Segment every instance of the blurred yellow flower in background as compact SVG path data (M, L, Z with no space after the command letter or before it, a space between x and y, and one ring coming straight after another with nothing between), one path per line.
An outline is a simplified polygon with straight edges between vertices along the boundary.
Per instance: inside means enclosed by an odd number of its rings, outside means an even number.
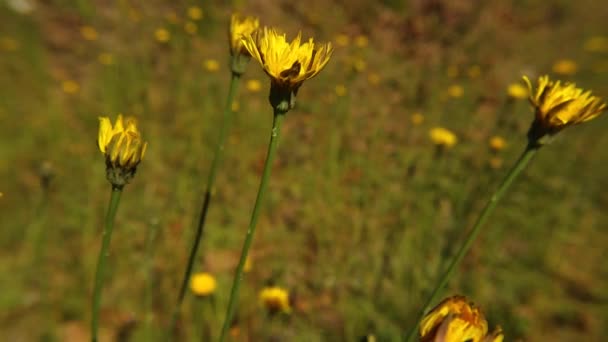
M508 96L514 99L524 99L528 98L529 94L528 88L527 88L523 85L519 83L511 83L507 88L507 92Z
M442 341L447 342L462 342L466 341L477 342L501 342L503 338L502 331L499 326L491 335L487 335L488 329L488 324L482 312L473 305L469 303L465 297L461 296L454 296L446 299L441 302L426 315L420 324L420 342Z
M339 34L334 38L336 45L343 47L345 47L349 45L350 43L350 38L348 35L344 34Z
M259 30L256 34L252 34L248 35L243 39L243 43L252 56L259 62L266 73L271 78L273 83L281 88L288 89L296 89L306 80L315 76L323 69L330 59L332 52L332 48L331 43L321 44L315 44L311 37L306 43L301 43L301 34L298 34L291 43L286 40L285 34L280 34L274 29L265 27L263 30Z
M364 35L358 35L355 39L355 45L360 48L363 48L368 46L368 41L369 43L368 37Z
M203 61L203 65L206 70L211 72L215 72L219 70L220 66L218 61L214 59L207 59Z
M417 126L421 125L424 121L424 117L420 112L416 112L412 114L410 119L412 124L415 126Z
M61 85L61 86L64 93L72 95L78 93L80 90L80 86L76 81L72 80L64 80Z
M184 28L185 32L192 35L196 33L197 33L198 29L197 25L194 22L190 21L186 21L185 25L184 23Z
M370 85L375 86L379 84L381 80L381 78L379 74L374 72L370 72L367 78Z
M464 88L460 85L452 85L448 87L447 92L450 97L455 98L459 98L463 96L464 94Z
M108 66L114 64L114 57L111 53L103 52L105 53L100 53L98 56L98 60L100 64Z
M578 66L576 62L570 59L562 59L555 62L552 67L553 72L557 74L566 76L575 74L578 70Z
M608 52L608 37L604 36L593 36L586 40L585 44L584 45L584 49L589 52Z
M494 151L497 152L502 150L506 147L506 143L505 139L499 136L494 136L490 138L489 143L490 148Z
M492 169L497 170L503 167L504 162L502 158L495 156L489 159L489 165Z
M291 306L289 302L289 295L288 291L279 287L273 286L271 287L267 287L262 290L259 295L260 302L272 313L291 313Z
M366 70L367 66L367 64L365 60L361 58L356 58L352 60L353 69L357 72L362 72Z
M98 34L96 30L91 26L85 25L80 28L80 32L82 37L86 40L90 41L94 41L98 39Z
M525 75L523 78L528 87L530 95L529 100L535 110L534 133L538 137L548 134L553 134L570 125L574 125L588 121L600 115L606 108L606 104L600 97L592 96L591 91L585 91L581 88L577 88L574 83L561 83L561 81L551 81L547 75L538 78L535 91L530 81Z
M474 65L470 67L469 68L467 71L468 76L472 79L478 78L481 74L481 67L477 65Z
M197 296L202 296L200 297L208 296L214 293L216 289L217 285L215 277L209 273L201 272L202 273L197 273L192 276L190 280L190 288L193 293Z
M188 17L192 20L197 21L203 18L203 11L200 7L196 6L192 6L188 8L187 13Z
M345 96L347 93L347 89L345 85L341 84L337 85L336 84L335 91L336 95L339 97Z
M234 55L239 54L248 56L251 54L249 50L243 46L243 38L247 36L251 35L258 30L259 26L259 19L252 16L242 17L236 13L232 15L230 24L229 31L231 54Z
M455 134L447 129L440 127L435 127L430 130L429 134L430 138L434 144L448 148L452 147L456 144L458 140Z
M259 80L255 79L251 79L246 82L246 86L247 90L253 93L259 92L261 90L262 86L261 82Z
M147 146L147 142L143 141L134 118L128 116L125 120L120 113L113 127L109 117L99 117L100 124L97 143L100 150L106 157L106 164L111 167L128 171L134 170L139 163L143 159Z
M167 29L163 28L159 28L155 30L154 35L156 40L161 43L165 43L169 41L170 39L170 33Z

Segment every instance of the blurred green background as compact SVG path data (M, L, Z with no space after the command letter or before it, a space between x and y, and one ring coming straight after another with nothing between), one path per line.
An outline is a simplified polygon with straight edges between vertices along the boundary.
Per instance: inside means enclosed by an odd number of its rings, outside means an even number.
M114 232L102 306L103 340L143 341L159 339L167 328L192 239L229 80L227 28L232 11L258 16L263 24L335 44L334 56L324 71L301 87L296 108L287 115L267 199L253 246L251 271L246 275L232 336L237 341L353 341L372 333L380 341L396 341L411 325L442 270L493 190L526 144L525 134L533 116L525 100L508 98L507 87L525 75L535 78L543 74L578 84L604 98L608 97L608 7L600 1L554 1L514 0L477 2L464 0L358 1L164 1L10 0L0 3L0 285L0 339L4 341L87 341L89 333L90 305L94 271L109 192L103 157L96 147L98 116L135 115L150 146L133 182L125 189ZM535 159L491 218L444 295L464 294L484 309L491 326L502 325L507 341L601 341L608 332L608 267L605 262L608 179L607 121L602 117L583 126L567 129ZM228 144L196 269L214 274L219 284L213 298L187 297L178 340L212 340L219 333L236 264L256 194L272 118L267 100L269 83L259 66L252 60L242 83L238 112ZM290 315L267 315L256 295L268 283L289 289L294 310ZM429 137L429 130L440 125L455 133L459 142L449 150L436 147ZM487 142L496 135L506 139L506 148L494 152ZM188 11L193 5L202 10L201 18Z

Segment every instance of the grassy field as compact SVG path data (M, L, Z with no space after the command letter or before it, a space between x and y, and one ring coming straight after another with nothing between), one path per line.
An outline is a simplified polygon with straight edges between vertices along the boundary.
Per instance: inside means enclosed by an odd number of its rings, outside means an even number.
M482 207L526 145L526 132L533 117L528 101L508 98L506 88L526 74L533 78L546 73L608 97L608 8L600 1L550 1L516 0L476 2L466 1L236 1L230 6L224 2L47 0L35 2L32 12L21 14L0 3L0 320L0 341L88 341L93 280L109 192L103 157L96 145L99 116L134 115L149 146L133 182L125 188L116 223L102 303L102 340L158 341L167 331L187 257L218 132L229 80L227 28L232 10L258 16L263 24L333 43L336 51L325 70L301 87L296 108L287 114L267 198L262 213L231 336L236 341L355 341L371 333L380 341L397 341L414 323L415 317ZM607 120L602 118L565 131L539 153L492 216L444 294L464 294L484 309L491 326L502 325L506 341L601 341L608 333L608 264L604 262L608 240L605 223L608 219L608 149ZM269 80L253 60L243 78L236 114L195 270L213 273L219 285L211 299L187 296L179 326L179 341L215 340L219 334L234 272L256 194L272 119L268 98ZM289 315L269 315L258 300L259 290L272 283L289 290L293 309ZM459 141L450 149L437 148L428 136L433 127L444 127L455 133ZM505 138L506 148L493 152L488 142L494 136ZM201 6L202 18L187 12L191 6Z

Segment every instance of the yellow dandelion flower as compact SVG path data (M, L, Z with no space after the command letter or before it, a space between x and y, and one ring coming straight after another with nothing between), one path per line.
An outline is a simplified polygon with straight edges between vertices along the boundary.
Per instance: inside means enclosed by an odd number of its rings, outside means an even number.
M458 85L452 85L448 87L447 92L448 95L453 98L459 98L463 96L464 94L464 89L462 86Z
M214 59L207 59L203 61L203 65L206 70L211 72L215 72L219 70L220 66L218 61Z
M288 291L279 287L273 286L271 287L267 287L262 290L259 295L260 302L271 312L274 313L282 312L283 313L291 313L291 307L289 301L289 295Z
M70 94L70 95L78 93L80 90L80 86L76 81L72 80L64 80L61 85L62 89L66 94Z
M80 28L80 32L82 37L86 40L90 41L94 41L98 39L98 34L95 28L91 26L85 25Z
M429 134L430 138L434 144L448 148L452 147L456 144L458 140L455 134L447 129L440 127L435 127L430 130Z
M244 46L243 40L244 38L253 34L259 29L259 19L252 16L242 17L238 14L232 14L229 30L230 47L231 55L241 55L250 56L251 54L250 50Z
M214 293L216 289L217 285L216 280L214 276L208 273L201 272L193 275L190 280L190 288L193 293L197 296L202 296L200 297L208 296Z
M416 112L412 114L410 118L411 122L414 126L418 126L422 124L424 121L424 117L420 112Z
M562 59L555 62L552 67L553 72L557 74L566 76L575 74L578 70L578 66L576 62L570 59Z
M469 78L474 79L478 78L481 74L481 67L477 65L472 65L474 66L469 67L467 71Z
M339 97L345 96L347 93L347 89L345 85L339 84L340 85L336 85L335 90L336 95Z
M461 296L454 296L446 299L440 303L426 315L420 324L420 341L425 342L437 341L456 342L468 341L475 342L482 342L487 335L488 325L486 320L482 312L467 301L465 297Z
M355 37L355 45L360 48L364 48L368 46L368 41L369 43L368 37L364 35L357 35L359 36Z
M197 21L202 19L203 17L203 11L200 7L196 6L192 6L188 8L187 13L188 17L192 20Z
M367 78L370 85L375 86L379 84L381 80L381 79L380 75L374 72L370 72L372 73L369 73Z
M600 115L606 108L606 103L600 98L592 95L590 90L589 92L577 87L574 83L561 83L561 81L551 81L547 75L539 77L535 91L530 81L525 75L523 78L527 85L530 95L529 100L535 111L535 119L533 123L529 134L530 138L537 140L547 134L551 135L556 133L568 126L586 122Z
M134 174L137 166L143 158L148 144L142 138L137 126L136 120L130 116L123 120L123 116L120 113L113 127L109 117L99 117L100 123L97 143L100 150L106 157L106 163L108 170L108 178L113 185L123 185L127 183Z
M488 143L490 147L492 150L497 152L502 150L506 147L506 143L505 139L499 136L494 136L492 137L491 137Z
M507 88L507 93L510 98L517 99L523 99L528 98L529 94L529 92L527 88L523 85L519 83L511 83Z
M156 40L161 43L165 43L169 41L171 36L170 37L170 33L167 29L163 28L158 28L157 30L156 28L154 35Z
M114 64L114 56L110 53L104 52L106 53L100 53L98 56L98 60L100 64L108 66Z
M251 92L254 93L256 93L260 91L262 87L262 85L260 81L256 79L251 79L246 82L246 89Z
M336 45L343 47L345 47L349 45L350 43L350 38L348 35L344 34L338 34L334 39L336 43Z
M287 41L285 34L280 34L274 29L265 27L263 30L259 30L256 34L247 35L242 41L245 47L255 59L259 62L266 73L271 78L273 85L292 91L296 91L304 81L315 76L323 69L330 59L332 52L332 48L331 43L323 44L315 44L311 37L306 43L301 43L301 34L298 34L291 43Z
M608 37L602 36L595 36L591 37L587 40L586 41L584 45L584 49L589 52L608 52Z
M186 33L193 35L196 33L197 33L198 29L197 25L194 22L190 21L186 21L186 22L184 25L184 29Z

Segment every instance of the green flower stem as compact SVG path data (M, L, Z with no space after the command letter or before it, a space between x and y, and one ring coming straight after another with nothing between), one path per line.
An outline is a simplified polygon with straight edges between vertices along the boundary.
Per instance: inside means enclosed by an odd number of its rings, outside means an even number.
M92 341L94 342L98 341L98 337L99 315L101 299L101 293L105 269L106 260L109 253L109 247L114 224L114 221L122 192L122 187L112 186L112 190L105 222L102 238L102 244L99 255L96 271L94 286L92 309L92 320L91 327Z
M420 312L406 339L407 342L411 342L418 331L418 327L423 318L426 311L437 298L442 289L446 286L453 273L464 257L480 232L480 229L513 182L525 168L537 152L540 146L530 142L518 160L506 176L502 183L490 198L467 237L464 243L457 252L455 256L445 272L442 276Z
M234 118L234 112L232 109L232 104L239 87L241 74L232 71L232 74L229 91L223 114L223 120L221 125L219 139L215 149L214 155L208 176L206 188L194 239L182 281L179 294L172 318L170 329L170 334L174 333L179 315L194 265L202 236L212 196L215 192L214 184L223 155L226 139Z
M228 305L219 341L224 341L232 321L242 278L244 266L247 258L248 253L252 243L261 207L265 194L268 182L271 172L271 168L275 155L281 126L285 113L283 112L278 112L275 110L270 140L263 172L249 226L247 231L240 258L236 271L231 291Z

